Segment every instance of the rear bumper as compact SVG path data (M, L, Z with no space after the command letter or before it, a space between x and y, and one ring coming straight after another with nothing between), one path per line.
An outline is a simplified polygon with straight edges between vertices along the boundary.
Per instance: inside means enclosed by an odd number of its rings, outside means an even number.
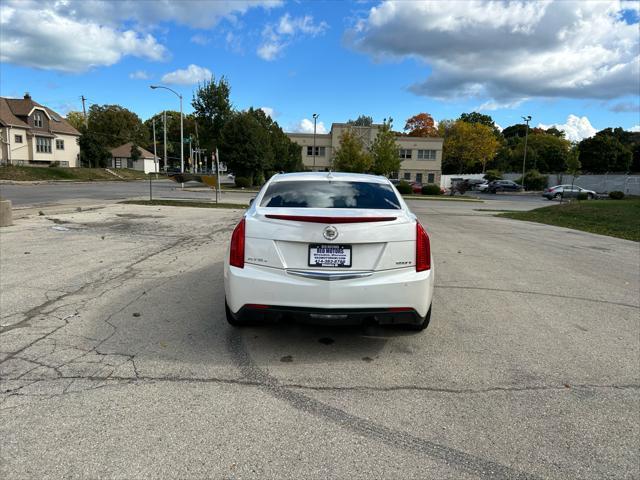
M416 272L414 267L374 272L369 277L330 281L302 277L288 273L284 270L247 264L241 269L225 264L225 293L229 308L234 315L243 314L242 308L250 304L266 306L274 312L283 312L289 315L302 314L306 316L313 314L321 321L320 315L346 315L357 323L365 318L376 317L378 322L399 323L415 323L409 321L397 322L396 318L412 315L421 320L426 316L432 300L434 280L433 265L432 261L432 270ZM396 309L409 309L413 311L397 311L389 312L389 308Z
M271 305L266 308L250 304L242 307L238 312L232 315L239 320L253 322L270 322L290 319L298 322L328 325L360 325L368 322L372 322L380 325L407 324L418 325L424 322L424 317L422 317L413 309L405 311L394 311L375 309L329 309L277 306Z

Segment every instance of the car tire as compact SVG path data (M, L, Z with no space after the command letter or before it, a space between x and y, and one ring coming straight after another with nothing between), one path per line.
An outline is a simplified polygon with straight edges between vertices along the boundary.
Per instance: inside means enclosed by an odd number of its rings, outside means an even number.
M594 199L594 195L590 193L587 195L587 199L589 200L593 200Z
M422 331L426 329L430 322L431 316L432 306L430 306L428 311L426 315L419 324L412 324L408 325L409 329L409 330L418 331Z
M562 200L562 194L558 193L554 195L553 198L554 199L558 200Z
M246 322L243 321L236 318L233 314L228 306L227 302L225 297L225 313L227 322L231 325L235 327L240 327L246 325Z

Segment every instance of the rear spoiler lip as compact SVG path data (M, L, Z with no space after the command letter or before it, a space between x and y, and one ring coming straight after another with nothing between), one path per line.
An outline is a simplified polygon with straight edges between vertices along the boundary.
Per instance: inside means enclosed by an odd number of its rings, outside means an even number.
M348 216L320 216L298 215L265 214L265 218L273 219L304 222L313 223L334 224L361 223L393 221L399 217L393 216Z

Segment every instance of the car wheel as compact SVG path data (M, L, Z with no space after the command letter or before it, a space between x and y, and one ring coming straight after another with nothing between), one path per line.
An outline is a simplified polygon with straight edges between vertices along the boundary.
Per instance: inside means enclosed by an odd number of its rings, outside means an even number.
M426 315L423 319L421 323L415 324L411 324L408 326L410 330L417 331L422 331L427 328L428 324L429 326L431 315L432 307L431 305Z
M553 198L557 200L561 200L562 198L562 194L558 193L556 194L555 194Z
M233 314L229 308L225 297L225 313L227 322L231 325L235 327L238 327L246 325L246 322L239 320L233 316Z
M594 199L594 195L590 193L587 195L587 199L589 200L593 200Z

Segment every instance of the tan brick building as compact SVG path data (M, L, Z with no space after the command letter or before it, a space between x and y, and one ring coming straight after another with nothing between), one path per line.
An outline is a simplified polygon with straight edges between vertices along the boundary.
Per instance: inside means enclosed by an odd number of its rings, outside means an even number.
M396 142L399 148L398 154L401 159L401 168L395 177L411 181L440 184L443 139L434 137L420 137L396 136ZM307 133L288 133L289 138L300 145L303 164L308 169L316 171L329 170L333 164L334 154L339 147L341 135L348 128L353 128L363 141L365 148L369 148L376 136L381 125L375 124L365 127L357 127L342 123L333 123L329 134L315 134L315 156L313 151L314 135Z

